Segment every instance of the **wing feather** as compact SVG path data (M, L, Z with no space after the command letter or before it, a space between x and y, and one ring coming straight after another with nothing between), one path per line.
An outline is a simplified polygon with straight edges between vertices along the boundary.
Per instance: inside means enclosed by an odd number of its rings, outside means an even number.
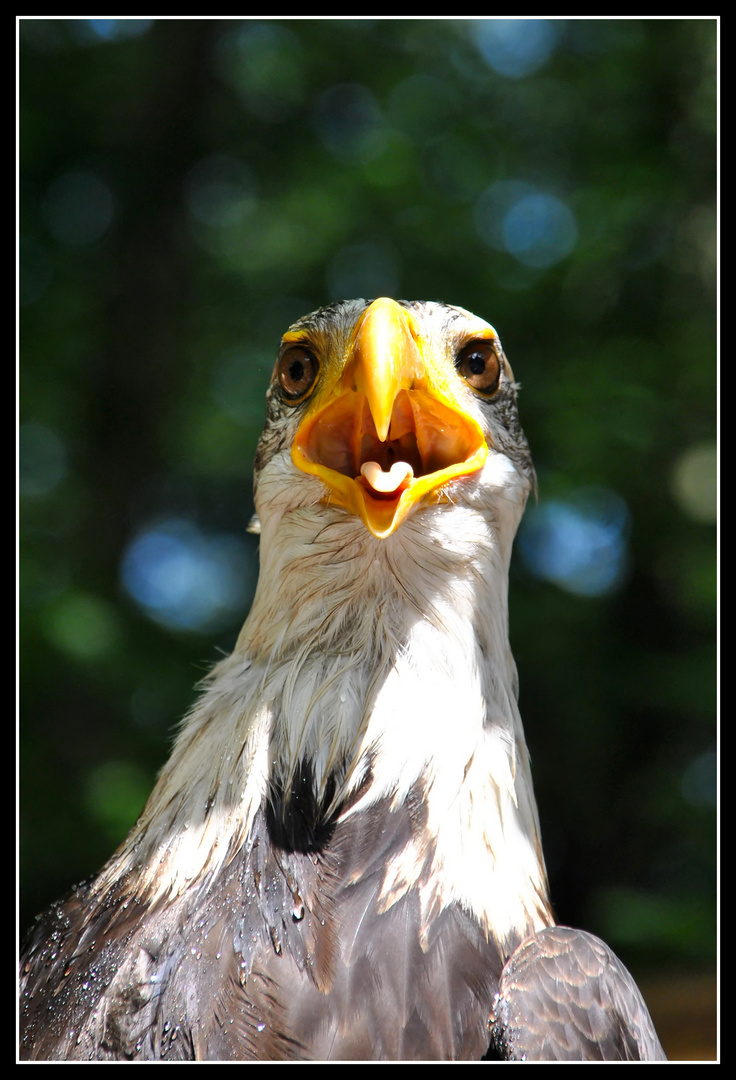
M616 1061L662 1061L666 1059L646 1006L632 976L607 945L589 933L558 926L543 930L520 946L505 965L491 1018L492 1046L506 1060L546 1061Z

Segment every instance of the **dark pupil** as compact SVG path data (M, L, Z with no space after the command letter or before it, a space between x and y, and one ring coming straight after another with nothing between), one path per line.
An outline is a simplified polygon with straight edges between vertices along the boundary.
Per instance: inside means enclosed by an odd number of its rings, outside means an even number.
M305 376L305 370L303 362L301 360L295 359L289 364L289 377L295 384L301 382Z
M468 367L471 374L476 375L480 375L484 373L486 365L486 360L481 354L477 353L471 355L468 359Z

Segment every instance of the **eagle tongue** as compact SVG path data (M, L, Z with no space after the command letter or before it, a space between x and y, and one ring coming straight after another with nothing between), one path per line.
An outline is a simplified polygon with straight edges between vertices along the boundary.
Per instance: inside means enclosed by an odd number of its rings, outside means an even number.
M394 495L412 479L414 475L413 467L406 461L395 461L389 471L384 471L376 461L367 461L362 464L360 471L362 476L372 491L379 495Z

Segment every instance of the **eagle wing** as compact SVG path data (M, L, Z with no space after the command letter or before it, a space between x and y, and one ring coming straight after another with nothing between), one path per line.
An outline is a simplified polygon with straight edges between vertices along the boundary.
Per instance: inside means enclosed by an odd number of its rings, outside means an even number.
M491 1016L492 1052L506 1061L662 1061L666 1058L645 1003L630 973L606 944L590 933L561 926L555 926L543 930L521 944L505 965Z

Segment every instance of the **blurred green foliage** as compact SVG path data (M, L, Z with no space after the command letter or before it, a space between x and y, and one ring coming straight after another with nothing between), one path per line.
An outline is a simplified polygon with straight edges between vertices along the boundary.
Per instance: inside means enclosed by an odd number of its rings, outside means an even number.
M279 337L291 320L331 300L353 295L440 299L467 307L495 323L523 390L520 407L539 473L540 509L590 490L612 493L627 509L624 562L614 585L597 595L581 595L545 580L516 555L511 596L512 635L552 885L560 921L595 929L630 961L671 969L712 964L715 947L715 231L716 21L698 18L533 20L506 39L499 20L405 19L206 20L20 20L21 488L20 929L47 903L99 867L134 820L166 754L174 725L194 698L193 685L234 642L258 573L256 543L244 534L251 512L252 458L264 415L263 400ZM203 545L227 540L240 559L234 598L188 625L153 619L122 576L136 536L169 521L168 544L195 528ZM523 248L509 216L523 194L541 193L555 213L552 248Z

